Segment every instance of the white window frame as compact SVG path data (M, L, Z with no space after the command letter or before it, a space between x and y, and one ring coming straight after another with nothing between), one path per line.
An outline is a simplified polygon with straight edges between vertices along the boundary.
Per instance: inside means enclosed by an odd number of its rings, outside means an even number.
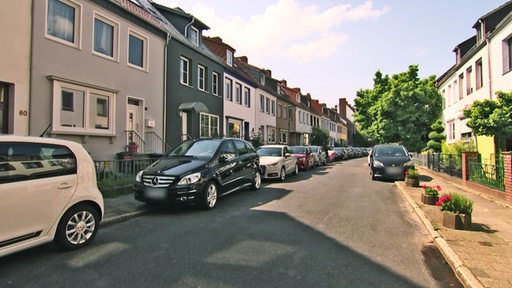
M235 85L235 102L238 104L242 104L242 85L240 83L236 82Z
M206 87L206 67L202 65L198 65L198 89L202 91L205 91Z
M270 115L270 98L266 97L265 100L265 113Z
M119 62L119 30L120 24L105 16L99 13L95 12L94 11L93 28L92 54ZM95 40L96 36L95 31L96 19L97 19L113 27L112 51L113 55L111 56L106 54L99 51L96 51L94 46L95 44Z
M55 0L62 3L75 9L74 11L73 36L73 41L71 42L65 39L59 37L55 35L48 33L49 25L48 26L49 17L48 12L49 6L49 2L53 0L46 0L45 21L45 36L46 38L60 43L72 47L76 48L81 49L81 44L82 10L82 5L74 1L68 0Z
M232 51L228 50L226 50L226 62L228 66L232 67L233 63L233 55Z
M149 38L146 36L134 30L130 29L128 29L127 50L127 62L128 66L137 69L145 71L149 70L148 69L148 46ZM142 41L143 45L142 66L137 65L132 63L130 63L130 36L137 38Z
M512 37L508 36L510 37L504 39L502 42L502 49L503 53L502 58L503 64L502 62L503 68L503 74L505 74L511 71L512 69Z
M271 115L274 116L275 116L276 105L276 101L275 100L271 100Z
M93 86L89 86L85 84L72 82L67 82L61 79L53 79L53 104L52 127L53 131L74 134L101 135L113 135L115 130L115 114L116 92L108 89ZM62 91L66 90L73 90L83 92L84 97L83 106L75 109L82 109L83 123L83 127L70 125L64 126L62 122L61 109L62 111ZM95 110L91 107L98 104L92 102L94 95L107 98L108 112L107 119L108 129L92 127L91 121L95 120L91 114ZM96 117L103 116L101 115L96 115Z
M475 73L476 81L475 86L476 84L476 91L484 86L483 77L483 65L482 58L479 58L475 63Z
M265 110L265 96L261 94L260 95L260 112L264 112Z
M190 65L190 61L188 58L181 56L180 59L180 83L184 85L190 86L190 69L191 69Z
M200 132L200 138L204 138L217 137L220 135L219 133L220 124L219 120L221 118L217 115L206 113L200 113L200 122L199 120L200 129L199 134ZM204 135L203 132L203 126L204 126L202 122L203 116L208 117L208 135ZM213 118L216 119L217 126L213 127L211 123Z
M251 107L251 92L249 87L244 87L244 105L247 107Z
M217 95L219 95L219 81L220 77L219 73L215 72L212 72L212 94Z
M225 84L224 82L225 90L224 88L225 99L229 101L233 101L233 83L232 79L230 79L226 77L224 80Z
M190 42L194 44L195 46L199 46L199 42L200 34L198 29L192 26L191 28L190 26L190 32L195 32L196 38L197 39L192 39L192 33L190 33L188 38Z

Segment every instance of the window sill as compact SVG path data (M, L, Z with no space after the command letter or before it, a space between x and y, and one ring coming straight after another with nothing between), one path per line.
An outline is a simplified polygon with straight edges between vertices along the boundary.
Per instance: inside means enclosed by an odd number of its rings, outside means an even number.
M46 133L51 137L58 135L62 135L81 136L82 138L82 143L87 143L87 140L88 142L90 136L110 138L110 143L113 144L116 138L116 135L111 133L102 133L91 131L67 131L57 130L53 130Z

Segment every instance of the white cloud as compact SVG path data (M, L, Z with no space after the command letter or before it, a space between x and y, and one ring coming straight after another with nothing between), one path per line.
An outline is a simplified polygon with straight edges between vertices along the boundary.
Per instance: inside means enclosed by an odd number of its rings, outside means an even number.
M241 15L225 16L220 17L212 4L199 3L194 5L188 13L192 14L212 28L204 34L211 36L219 36L228 44L235 48L238 56L245 55L252 59L260 59L272 57L285 58L298 62L308 62L326 58L335 53L339 46L347 42L349 37L341 28L342 22L354 22L377 18L386 13L390 9L386 7L379 9L374 8L371 0L356 6L348 4L339 4L324 9L317 5L302 6L298 0L279 0L273 4L266 7L262 13L248 16ZM257 1L249 4L247 5L257 5ZM171 8L179 5L167 5Z
M415 56L419 57L424 56L428 53L427 52L424 48L420 47L417 47L415 52Z

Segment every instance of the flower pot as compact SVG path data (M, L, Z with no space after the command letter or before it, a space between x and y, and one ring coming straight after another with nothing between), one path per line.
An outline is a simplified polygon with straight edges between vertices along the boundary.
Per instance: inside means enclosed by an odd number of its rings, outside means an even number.
M445 211L443 211L443 226L451 229L462 230L469 230L471 229L472 221L471 214L457 214Z
M422 203L429 205L436 205L436 203L439 199L439 197L437 196L435 196L423 194L422 193L421 198Z
M127 145L128 151L128 152L133 153L137 153L138 147L138 145L136 144L129 144L131 145Z
M406 186L411 187L419 187L419 179L417 178L406 178L405 180Z

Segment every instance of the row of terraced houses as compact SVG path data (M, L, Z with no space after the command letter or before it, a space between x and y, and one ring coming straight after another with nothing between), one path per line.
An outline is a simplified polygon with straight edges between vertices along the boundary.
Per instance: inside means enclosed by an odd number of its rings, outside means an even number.
M184 140L202 137L232 137L248 139L259 134L264 143L309 144L314 126L329 133L331 144L339 143L350 144L355 129L352 120L353 109L344 97L339 99L339 105L331 108L294 87L287 87L287 81L273 78L270 70L250 64L247 57L235 57L235 49L218 37L205 37L202 32L210 28L194 16L178 8L171 8L146 0L7 0L1 2L0 9L5 12L0 19L0 111L0 133L63 138L82 143L95 160L108 160L131 147L137 149L137 153L164 153Z

